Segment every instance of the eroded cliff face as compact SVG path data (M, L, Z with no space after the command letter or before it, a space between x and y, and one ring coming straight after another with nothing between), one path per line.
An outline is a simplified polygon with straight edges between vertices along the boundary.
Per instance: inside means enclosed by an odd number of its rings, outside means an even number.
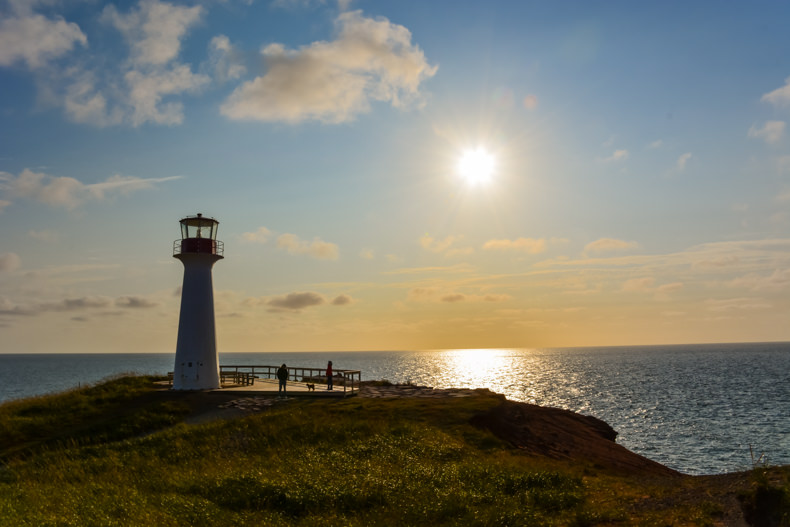
M628 450L615 442L617 432L606 423L594 417L581 415L570 411L505 400L491 410L472 419L472 425L491 430L494 434L531 455L564 460L573 460L589 464L594 467L618 473L658 476L681 477L680 473Z

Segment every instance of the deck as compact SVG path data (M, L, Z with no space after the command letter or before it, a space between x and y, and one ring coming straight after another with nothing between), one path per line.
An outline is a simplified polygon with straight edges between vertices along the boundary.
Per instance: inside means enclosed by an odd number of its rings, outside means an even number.
M362 373L358 370L333 369L333 390L328 389L325 368L295 367L287 367L289 375L286 385L286 396L320 397L345 397L359 394ZM220 372L221 388L212 391L230 392L242 396L273 396L282 395L279 391L279 380L275 377L279 366L263 365L220 365ZM167 375L172 386L172 371ZM315 389L309 389L307 385L313 385Z

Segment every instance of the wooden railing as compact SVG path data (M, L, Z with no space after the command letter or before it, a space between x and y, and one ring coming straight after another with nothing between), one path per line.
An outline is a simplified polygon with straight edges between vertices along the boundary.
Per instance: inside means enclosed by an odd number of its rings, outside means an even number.
M246 375L253 378L275 379L279 366L261 365L220 365L220 375ZM361 370L333 369L333 384L338 391L342 388L345 396L355 393L359 390L361 382ZM289 375L287 380L294 382L327 384L326 368L291 367L287 367Z

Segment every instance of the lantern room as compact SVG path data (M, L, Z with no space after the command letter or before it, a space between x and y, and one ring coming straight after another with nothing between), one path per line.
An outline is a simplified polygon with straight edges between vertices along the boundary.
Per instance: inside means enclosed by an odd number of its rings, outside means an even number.
M192 253L199 253L210 254L223 257L224 243L216 240L219 221L212 218L204 217L200 212L195 216L186 217L180 220L182 240L175 240L174 247L174 256L181 254Z

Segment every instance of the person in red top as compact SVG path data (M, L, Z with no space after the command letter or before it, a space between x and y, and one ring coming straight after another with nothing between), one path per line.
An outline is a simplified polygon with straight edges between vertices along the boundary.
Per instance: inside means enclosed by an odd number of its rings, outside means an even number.
M333 390L333 378L332 361L328 361L328 364L326 372L327 382L327 390Z

